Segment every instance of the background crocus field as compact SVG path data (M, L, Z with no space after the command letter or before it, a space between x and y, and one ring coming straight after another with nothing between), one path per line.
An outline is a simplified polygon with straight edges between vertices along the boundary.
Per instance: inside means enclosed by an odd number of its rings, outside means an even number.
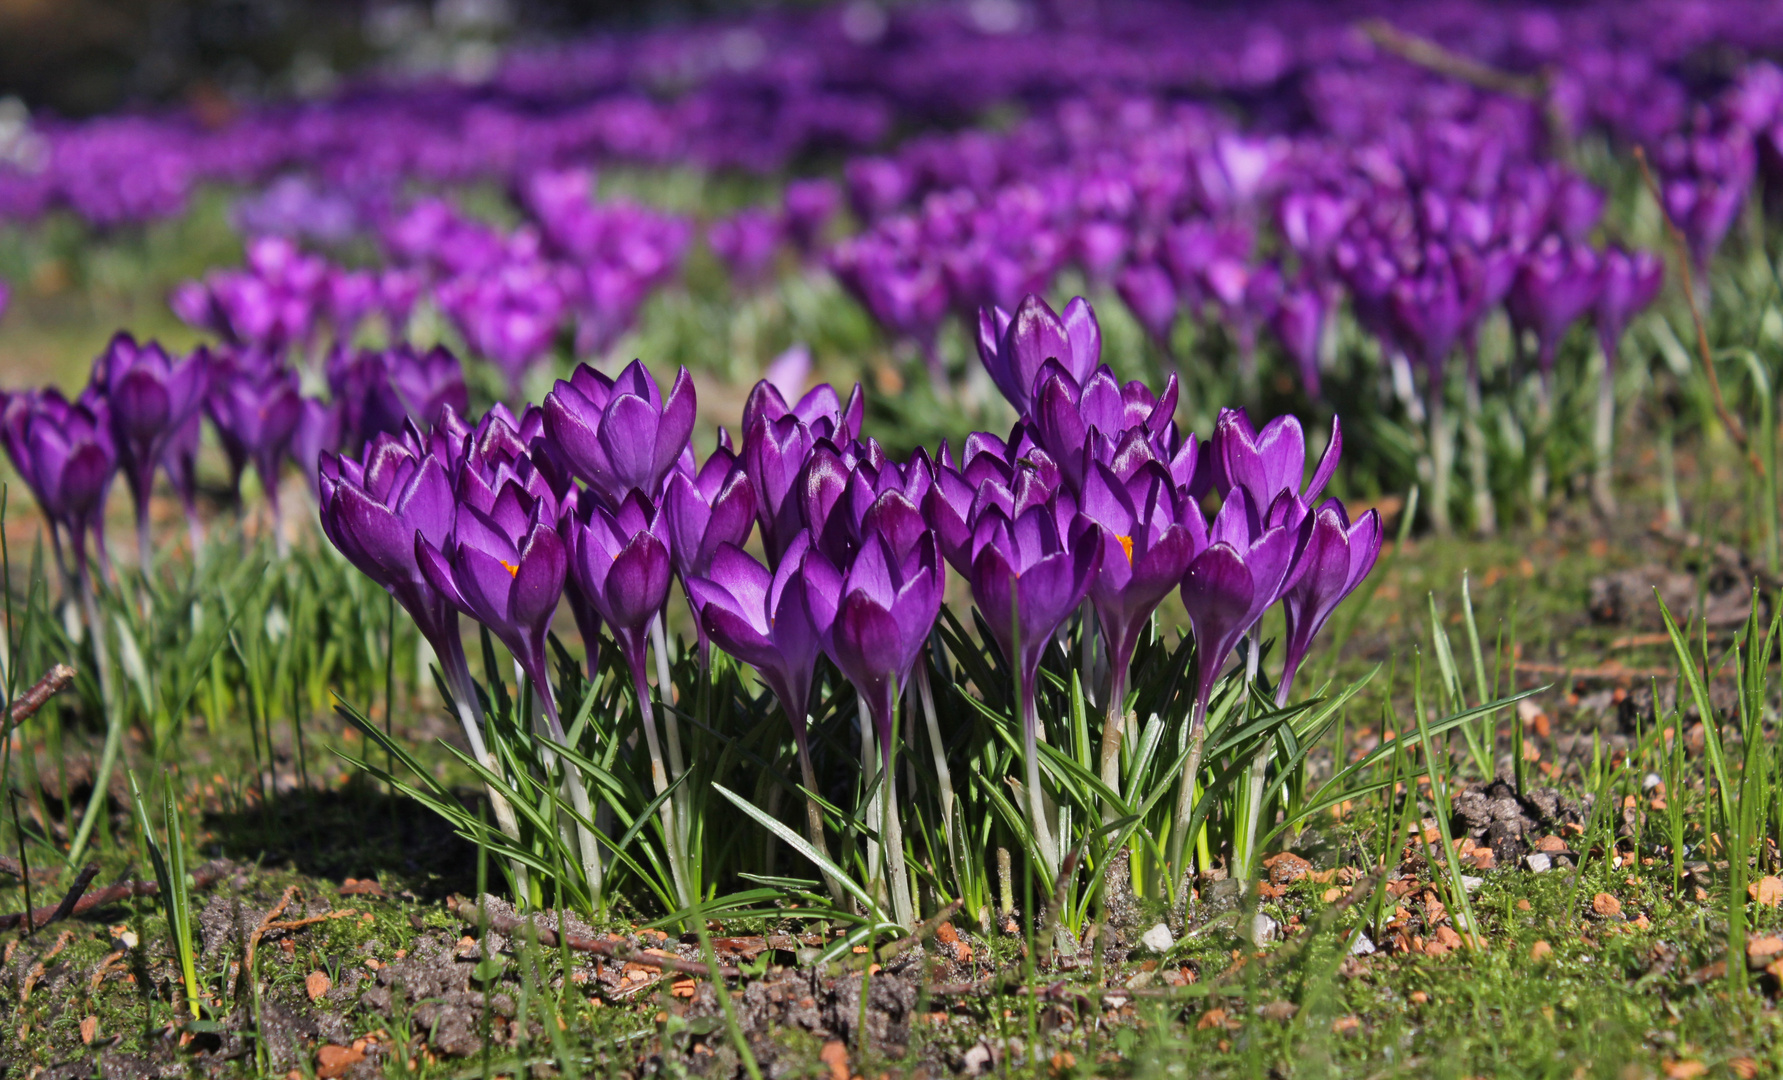
M1783 800L1775 793L1783 290L1771 239L1783 169L1783 10L1763 3L1205 5L859 1L580 24L550 4L331 5L306 22L270 8L118 10L83 37L70 16L2 5L0 98L0 569L5 576L0 831L0 1063L31 1075L473 1076L1764 1075L1783 1070Z

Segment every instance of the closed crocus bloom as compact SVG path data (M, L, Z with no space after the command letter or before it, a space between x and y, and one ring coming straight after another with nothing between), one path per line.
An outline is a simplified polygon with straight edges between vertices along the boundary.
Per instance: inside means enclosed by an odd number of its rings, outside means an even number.
M807 713L816 660L820 652L819 636L807 610L803 562L810 540L802 533L792 539L777 571L770 571L735 544L722 543L713 554L706 573L688 578L686 584L691 600L708 635L724 651L754 668L775 695L790 722L802 753L807 753Z
M1341 503L1333 498L1321 505L1313 516L1311 534L1299 558L1302 567L1294 584L1281 595L1286 625L1284 670L1277 694L1277 704L1286 704L1297 672L1311 648L1313 640L1342 601L1361 583L1377 561L1383 535L1377 511L1370 509L1352 525Z
M119 462L105 401L89 392L71 404L54 388L7 395L0 411L0 434L12 463L33 494L51 526L53 539L61 529L68 533L77 576L86 572L85 535L92 533L104 568L103 509Z
M713 454L693 477L678 471L670 475L662 504L675 571L687 587L694 577L706 575L718 550L725 545L742 546L754 526L755 500L752 485L732 454L721 449ZM694 610L702 666L707 655L708 641L697 603L690 589L687 596Z
M1305 479L1306 451L1304 432L1297 418L1288 414L1271 420L1258 432L1243 409L1221 409L1209 447L1212 452L1214 488L1223 496L1240 487L1248 497L1248 507L1258 511L1271 507L1283 493L1294 495L1302 504L1312 506L1334 474L1342 453L1341 423L1334 416L1330 439L1310 478Z
M322 450L318 457L317 478L321 521L325 534L347 559L385 589L408 611L425 637L443 657L463 656L456 632L457 615L441 593L428 582L417 561L416 537L438 549L446 546L453 533L457 507L447 467L439 458L427 452L421 435L412 426L399 435L380 434L367 446L363 462ZM455 695L468 688L454 682Z
M1021 415L1033 412L1042 366L1055 359L1078 384L1088 379L1100 364L1101 332L1093 311L1082 297L1072 299L1062 317L1036 295L1029 294L1011 317L998 308L980 308L977 344L980 358L999 390Z
M559 381L544 404L545 431L576 475L616 506L634 489L652 501L661 497L664 481L689 444L697 406L692 381L685 368L681 368L666 400L641 362L634 361L615 379L610 381L584 364L569 381Z
M1148 335L1169 355L1171 349L1171 332L1179 312L1179 303L1175 287L1168 273L1156 263L1144 262L1130 265L1117 275L1115 283L1118 294Z
M834 565L813 547L804 557L807 607L826 653L855 687L867 707L877 734L882 755L889 761L895 706L939 612L943 589L939 557L931 534L923 532L904 559L899 557L889 538L870 533L846 569Z
M841 446L859 440L864 416L864 396L860 384L856 384L845 403L832 385L825 383L808 390L794 405L788 405L780 387L773 380L763 379L756 384L745 403L742 420L743 430L747 435L760 419L777 420L790 414L808 428L812 438L828 439Z
M195 553L202 547L203 531L197 508L197 486L196 463L202 440L202 412L194 412L173 434L161 451L160 464L181 503L187 522L192 549Z
M1610 247L1600 261L1601 285L1593 311L1605 358L1613 365L1621 337L1629 322L1656 299L1664 280L1664 263L1657 255L1645 250L1629 252L1619 247Z
M757 285L769 273L781 237L778 223L773 215L760 208L748 208L736 215L713 222L708 231L708 242L729 273L735 286L747 287Z
M612 632L637 681L643 680L649 626L665 606L673 570L668 526L661 507L653 507L635 490L612 512L594 500L586 500L574 517L564 519L564 534L577 587Z
M302 414L289 446L290 456L314 492L318 490L319 465L323 454L341 450L341 412L337 404L306 397L302 404Z
M1533 331L1538 341L1538 359L1545 378L1552 369L1559 344L1570 326L1592 309L1602 285L1597 256L1589 246L1566 242L1557 236L1549 236L1527 254L1507 298L1507 308L1517 328Z
M477 505L461 472L453 534L437 545L421 534L411 538L424 579L459 610L477 620L504 643L533 682L555 728L556 710L548 682L546 636L562 592L569 559L556 529L555 504L528 492L516 478L505 479L486 508Z
M746 429L741 460L752 487L756 516L770 565L777 567L782 553L793 536L804 526L798 488L807 459L816 440L811 428L794 415L788 414L773 418L761 415Z
M1140 633L1156 606L1178 585L1189 561L1206 538L1192 530L1200 521L1198 512L1190 517L1191 527L1181 525L1173 484L1165 467L1152 461L1138 469L1130 479L1122 480L1110 467L1095 462L1087 473L1074 532L1093 532L1103 550L1098 570L1089 583L1088 595L1107 643L1114 679L1111 708L1124 697L1126 669Z
M93 365L93 386L106 396L119 462L137 510L138 540L143 567L149 561L149 507L153 477L164 450L179 429L198 413L209 385L207 360L199 353L175 363L157 343L138 344L129 334L119 333Z
M278 466L295 434L304 412L296 374L257 354L245 351L217 364L205 405L238 481L244 466L251 461L260 477L276 520L279 513Z
M1317 289L1301 284L1283 290L1270 321L1271 328L1295 363L1300 375L1303 388L1309 396L1317 398L1320 393L1319 351L1326 318L1325 300Z

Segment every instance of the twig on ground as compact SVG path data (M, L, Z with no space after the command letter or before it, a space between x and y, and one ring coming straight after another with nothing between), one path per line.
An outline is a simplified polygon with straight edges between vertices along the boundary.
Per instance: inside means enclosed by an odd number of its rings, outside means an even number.
M57 915L61 905L45 906L27 913L17 912L0 915L0 931L9 930L27 922L35 928L40 928L56 918L76 917L94 909L134 896L150 896L158 894L157 882L136 880L115 885L80 897L65 914ZM224 876L231 866L227 861L218 860L199 868L192 875L195 888L206 888Z
M59 663L52 666L44 675L13 703L8 720L0 736L9 735L11 731L33 715L53 696L72 682L76 675L76 670L70 665Z
M672 956L641 951L626 943L595 939L572 933L565 933L564 944L570 949L624 962L697 976L710 977L711 969L707 964ZM457 898L448 902L448 907L458 919L469 924L476 924L486 919L488 928L510 936L521 930L529 921L487 910L468 900ZM557 932L534 921L533 929L540 944L550 947L558 944ZM728 978L742 974L735 967L723 967L720 972Z

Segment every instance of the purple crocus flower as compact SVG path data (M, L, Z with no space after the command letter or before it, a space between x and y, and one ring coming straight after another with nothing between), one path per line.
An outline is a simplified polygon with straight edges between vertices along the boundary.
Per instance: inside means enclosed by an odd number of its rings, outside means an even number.
M1514 324L1521 330L1533 330L1538 342L1538 360L1545 383L1550 380L1557 349L1569 326L1592 310L1602 285L1597 256L1588 245L1569 243L1551 234L1527 254L1505 302Z
M813 547L803 557L807 607L825 652L860 693L874 724L883 758L890 763L895 707L937 617L944 590L939 556L932 533L922 528L918 514L914 534L870 532L846 568L837 567ZM895 492L883 498L903 501L911 516L916 509Z
M1142 327L1168 357L1172 354L1171 335L1179 310L1179 303L1175 287L1168 273L1155 262L1132 264L1118 274L1115 283L1118 294Z
M1284 667L1276 698L1278 706L1286 704L1298 669L1310 650L1313 640L1342 600L1353 591L1374 566L1381 547L1382 533L1378 512L1370 509L1352 525L1340 501L1330 498L1314 513L1309 540L1299 558L1302 567L1297 581L1281 595L1286 626Z
M760 284L771 269L780 239L780 230L775 217L762 208L748 208L730 217L714 221L708 229L707 239L714 253L724 265L737 287L746 288Z
M564 544L577 588L613 634L638 686L640 707L645 709L649 700L645 664L650 624L663 611L674 567L670 555L670 530L662 507L652 507L641 492L633 491L611 512L595 500L585 500L562 523Z
M1224 497L1237 487L1243 489L1253 509L1271 507L1283 493L1292 495L1303 506L1311 506L1335 473L1342 451L1341 423L1334 417L1329 441L1310 478L1305 478L1306 450L1304 433L1298 419L1289 414L1270 420L1258 432L1243 409L1221 409L1210 445L1213 463L1213 487Z
M1094 462L1086 473L1074 535L1094 534L1101 549L1100 564L1087 589L1108 654L1111 672L1102 761L1104 780L1118 782L1118 760L1129 664L1144 626L1159 603L1178 585L1188 564L1206 538L1192 530L1203 523L1198 510L1186 516L1192 527L1181 525L1174 484L1166 468L1150 460L1125 481L1106 465Z
M807 256L815 250L826 228L840 206L841 195L834 183L824 179L795 180L787 185L784 195L783 227L790 240Z
M1190 718L1190 754L1179 792L1178 809L1171 837L1172 865L1182 866L1182 851L1191 804L1192 786L1200 765L1208 704L1217 679L1240 639L1252 630L1267 609L1295 584L1306 563L1295 558L1300 548L1300 530L1282 520L1294 516L1295 495L1286 491L1261 515L1242 485L1233 487L1208 533L1208 544L1189 564L1181 583L1181 597L1193 630L1196 650L1197 687ZM1199 512L1190 506L1184 513Z
M1619 247L1610 247L1599 260L1601 283L1594 310L1596 326L1607 363L1614 364L1622 334L1631 319L1655 300L1664 282L1664 263L1657 255L1645 250L1629 252Z
M998 307L980 309L977 344L981 361L1006 399L1024 416L1034 411L1041 370L1048 360L1057 360L1067 374L1081 385L1100 364L1101 332L1093 311L1082 297L1072 299L1061 318L1042 298L1030 293L1011 316Z
M137 511L139 558L145 573L150 563L149 514L153 475L166 447L181 427L198 414L208 388L208 363L200 353L175 363L157 343L138 344L129 334L118 333L94 363L92 384L106 396L118 458Z
M453 533L439 543L420 533L411 538L416 560L427 583L457 609L477 620L505 644L536 687L555 736L562 737L548 678L546 636L562 592L568 563L565 547L556 530L556 501L525 482L526 470L505 463L490 471L497 482L493 486L468 457L454 494L457 507Z
M974 554L970 579L973 598L1000 649L1018 673L1030 824L1048 874L1057 874L1060 856L1043 809L1037 746L1037 680L1041 657L1059 628L1084 599L1104 557L1100 534L1088 529L1067 546L1048 508L1035 505L1011 520L997 507L987 507L974 524Z
M704 668L709 646L704 623L697 602L689 586L693 578L707 576L716 553L725 545L742 546L753 527L756 504L752 484L733 453L721 446L693 476L677 471L670 475L662 503L675 571L680 576L694 610L700 658Z
M1300 374L1303 388L1310 397L1317 398L1322 390L1319 356L1327 316L1325 298L1318 289L1305 285L1297 285L1285 289L1279 297L1270 321L1272 329L1295 364Z
M85 536L91 532L103 571L107 562L103 540L103 510L118 464L118 456L105 401L90 392L70 404L55 388L6 395L0 410L0 434L11 462L33 494L50 526L57 559L61 562L60 530L68 531L76 582L83 582L86 568Z
M437 549L449 546L458 510L446 462L427 451L422 435L411 425L398 435L379 433L366 448L364 463L326 451L319 454L318 476L320 517L324 533L351 563L389 592L411 617L441 660L441 668L466 720L467 733L480 748L480 736L471 717L477 699L459 634L457 609L427 579L418 562L417 538Z
M686 588L707 634L726 652L754 668L775 695L793 728L801 757L808 762L807 717L816 661L820 651L819 635L807 608L804 561L810 538L801 532L792 539L777 571L770 571L735 544L721 543L713 554L706 573L686 578Z
M630 491L639 490L651 501L660 499L668 473L687 450L697 409L691 375L682 367L666 400L641 362L633 360L616 379L610 379L586 365L580 365L569 381L559 381L544 403L545 430L573 471L613 506L622 503Z
M205 409L219 435L237 485L247 463L252 462L265 490L275 522L279 521L278 468L302 418L302 403L296 374L257 352L245 349L215 364Z

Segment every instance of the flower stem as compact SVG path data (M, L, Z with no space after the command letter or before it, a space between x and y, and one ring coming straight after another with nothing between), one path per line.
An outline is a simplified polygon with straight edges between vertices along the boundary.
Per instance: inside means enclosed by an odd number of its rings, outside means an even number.
M76 550L75 580L91 641L106 720L106 735L88 803L69 849L68 860L70 865L77 864L85 853L94 825L103 815L102 808L109 795L109 779L117 761L125 726L121 708L114 688L106 638L97 601L83 556Z

